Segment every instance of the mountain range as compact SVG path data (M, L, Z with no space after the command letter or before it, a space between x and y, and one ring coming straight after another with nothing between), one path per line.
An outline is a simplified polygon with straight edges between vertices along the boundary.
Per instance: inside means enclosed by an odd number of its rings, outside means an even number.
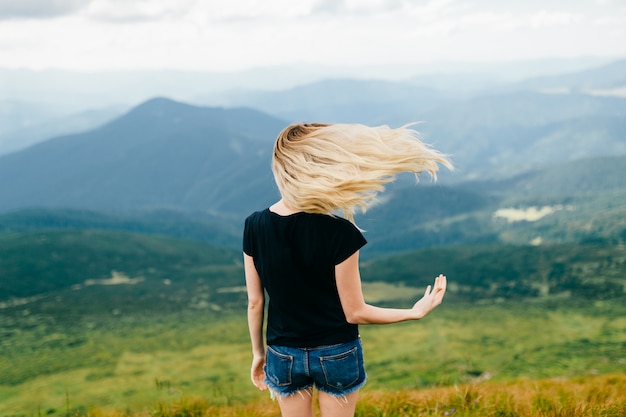
M457 170L451 181L463 181L469 178L494 177L520 174L528 170L587 157L626 154L626 141L624 134L626 123L626 59L599 67L582 71L533 78L518 82L494 85L482 81L485 87L474 89L470 95L460 84L464 79L469 83L481 78L446 75L417 78L401 81L342 79L327 79L279 91L233 91L196 97L195 102L216 105L253 107L287 121L318 121L400 125L414 122L425 140L453 156Z
M469 96L403 82L372 80L328 80L281 91L232 94L229 108L200 106L164 98L153 98L98 126L82 132L58 136L12 153L0 155L0 214L0 231L25 231L45 227L101 228L167 234L178 237L190 237L216 244L238 245L240 223L246 215L272 203L278 196L270 171L271 148L276 135L292 120L405 124L420 116L425 122L417 125L424 140L450 155L457 169L453 172L442 171L437 186L425 180L416 186L411 176L401 176L369 211L356 218L383 252L438 245L479 242L527 242L537 237L529 231L508 232L490 218L495 211L506 206L558 205L577 204L579 217L570 220L579 226L557 238L556 223L537 235L566 240L586 238L597 231L582 231L584 220L601 207L597 205L612 198L620 208L623 201L626 149L626 97L593 95L582 91L554 94L539 91L546 86L575 86L620 88L623 61L610 66L564 76L560 85L558 77L549 77ZM612 232L597 232L604 238L620 237L620 232L611 228ZM604 214L612 222L622 213L621 209ZM562 210L559 216L575 216Z
M81 133L57 137L15 153L0 156L0 212L27 207L47 207L116 210L147 209L179 209L241 215L270 202L277 196L269 167L273 139L288 122L251 108L232 108L198 107L158 97L137 106L124 115L98 128ZM626 99L583 95L545 95L538 93L508 93L447 104L445 113L435 107L424 111L430 121L422 131L424 139L450 155L456 166L455 174L442 172L442 183L462 185L464 181L499 180L517 177L561 163L572 163L570 171L587 162L571 162L595 156L626 154ZM601 166L603 178L620 178L606 171L609 166ZM567 186L567 177L562 177L558 187ZM612 169L619 170L619 164L612 163ZM359 106L345 105L351 110ZM543 181L543 193L548 191Z

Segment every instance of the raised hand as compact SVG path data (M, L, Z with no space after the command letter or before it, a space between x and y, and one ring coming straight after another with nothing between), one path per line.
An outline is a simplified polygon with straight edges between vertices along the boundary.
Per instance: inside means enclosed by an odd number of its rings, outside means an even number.
M425 316L441 304L446 290L447 283L446 276L440 274L435 280L434 284L431 288L430 284L426 289L423 297L413 305L413 309L417 314L417 318L422 318Z

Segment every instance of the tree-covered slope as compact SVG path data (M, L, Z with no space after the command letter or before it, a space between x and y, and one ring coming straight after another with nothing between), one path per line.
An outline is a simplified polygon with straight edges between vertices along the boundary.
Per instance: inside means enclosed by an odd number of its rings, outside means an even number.
M123 295L130 289L153 303L163 293L171 294L180 291L191 291L201 283L212 288L223 286L235 286L243 283L240 251L234 249L212 246L196 241L112 231L80 230L58 230L37 232L0 235L0 300L55 294L65 291L112 287L119 288Z
M383 281L403 284L409 286L425 286L441 273L447 275L452 295L475 301L483 299L574 297L584 300L598 300L624 297L626 293L626 249L621 245L606 245L602 241L593 244L525 246L516 245L466 246L428 249L408 252L374 260L364 263L362 276L365 281Z

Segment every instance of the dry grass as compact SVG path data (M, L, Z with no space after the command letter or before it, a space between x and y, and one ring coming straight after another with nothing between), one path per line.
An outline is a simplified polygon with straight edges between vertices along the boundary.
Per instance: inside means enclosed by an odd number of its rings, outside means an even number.
M626 374L609 375L582 377L566 379L520 380L508 382L487 382L449 387L443 387L420 390L380 391L363 390L357 409L356 417L402 417L425 416L466 417L470 416L495 417L626 417ZM149 409L141 411L107 412L100 410L93 410L83 415L91 417L209 417L215 416L238 417L272 417L280 415L277 405L268 399L227 405L214 405L203 399L186 398L170 403L160 403Z

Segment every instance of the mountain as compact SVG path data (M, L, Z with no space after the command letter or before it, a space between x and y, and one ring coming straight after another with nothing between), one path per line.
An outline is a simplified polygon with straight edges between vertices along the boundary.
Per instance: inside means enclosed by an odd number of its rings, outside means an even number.
M47 140L54 137L90 130L106 123L123 113L120 107L89 110L78 113L49 120L29 123L26 127L22 126L14 130L0 134L0 155L18 151L40 142Z
M395 81L334 79L312 83L281 91L233 91L218 95L214 94L201 97L200 102L248 106L288 121L358 122L371 125L386 124L397 126L415 122L425 141L452 156L458 169L451 181L514 175L549 164L560 163L591 156L626 154L626 139L623 134L626 123L626 98L618 96L600 96L582 90L567 94L551 94L531 85L517 84L478 89L473 95L459 87L455 90L454 77L447 80L451 89L443 90L423 86L424 80ZM579 78L593 80L600 86L604 78L611 78L611 85L619 85L624 63L617 62L609 66L580 73ZM434 78L433 85L440 86L440 78Z
M374 125L388 123L387 120L398 113L411 115L402 124L413 122L423 109L429 108L443 101L444 96L436 90L409 82L377 80L327 79L279 91L232 91L221 94L213 94L196 97L196 102L232 106L241 106L252 107L289 121L316 121L336 123L362 123Z
M569 73L561 74L557 76L546 76L536 77L514 84L510 87L519 89L549 92L556 94L563 94L575 92L584 92L601 95L615 95L626 96L626 60L619 60L600 67Z
M360 218L367 230L378 231L388 230L389 226L397 224L407 225L425 223L470 212L484 209L493 205L497 201L482 192L477 192L459 187L453 187L436 184L422 184L405 186L392 184L384 193L379 195L379 202L375 204L365 213ZM379 229L379 223L385 224L383 228Z
M200 108L160 98L148 101L102 127L87 132L55 138L22 151L0 157L0 212L22 207L66 207L117 210L172 207L193 210L245 213L273 199L276 195L269 167L271 147L276 136L284 126L284 122L251 109Z
M0 103L0 135L16 130L36 125L43 122L49 121L55 118L65 115L65 113L51 106L39 103L20 100L2 100Z
M476 74L500 81L525 79L532 76L563 73L608 63L608 58L587 58L557 58L511 62L510 61L482 63L470 62L436 62L410 66L385 63L374 66L353 65L348 67L311 65L286 65L221 72L214 71L154 70L124 70L92 72L47 69L37 70L0 68L0 100L15 100L33 102L54 103L57 109L61 108L69 114L83 111L87 108L106 107L112 105L136 105L150 97L164 96L187 102L202 94L217 93L239 89L258 90L283 90L295 86L331 78L355 78L404 79L430 74L446 74L448 80L460 73L463 78L467 78L465 74ZM452 81L453 85L460 82Z
M275 137L287 123L250 108L225 109L193 106L161 98L148 101L107 124L87 132L54 138L19 152L0 157L0 211L8 213L0 218L0 233L51 229L106 229L183 237L235 247L239 245L241 219L252 211L268 206L278 197L270 169L271 148ZM450 118L429 109L440 118L437 132L426 129L425 140L441 135L442 140L434 145L451 155L458 172L442 172L441 186L413 185L414 178L401 176L366 214L357 216L357 223L366 230L372 244L363 250L366 256L424 247L475 243L528 242L538 237L558 240L559 222L511 232L503 225L493 222L493 213L506 204L567 204L568 198L593 196L599 202L607 192L622 191L623 158L600 160L580 158L587 155L614 154L625 148L626 107L620 106L624 99L582 95L556 96L533 93L509 93L453 102L444 108ZM599 207L587 207L569 222L578 226L564 235L564 242L591 238L592 232L583 230L585 221ZM599 233L604 238L618 238L620 229ZM617 210L606 219L621 215ZM462 181L473 176L480 181ZM571 214L562 212L556 218Z
M408 185L406 180L392 186L380 196L380 202L365 213L355 217L357 223L364 231L369 243L362 250L364 260L396 252L432 247L485 244L564 244L581 242L600 241L610 244L624 241L626 237L626 176L626 155L582 159L549 166L506 179L460 183L454 186L434 185Z
M480 193L486 193L492 195L503 195L515 199L548 196L555 198L598 195L607 192L626 191L626 155L620 156L608 156L582 159L529 171L523 174L500 180L469 182L465 184L467 188Z
M514 92L510 93L486 95L445 104L423 112L424 123L419 126L425 140L446 152L451 154L457 167L456 180L474 179L486 176L493 177L509 176L551 164L565 162L591 156L626 154L626 138L623 133L626 125L626 99L617 97L597 97L583 94L553 95L529 92Z
M278 196L270 171L271 146L278 132L288 123L284 118L399 125L416 120L423 139L451 156L456 168L455 173L441 172L441 183L449 187L440 194L419 186L393 195L393 190L407 184L401 182L362 218L364 229L376 230L375 214L392 221L398 228L386 227L388 246L451 243L471 239L492 241L497 234L470 232L466 224L462 231L449 228L449 234L432 232L422 226L430 222L414 212L408 217L396 208L385 213L386 207L420 207L422 201L428 201L439 217L456 217L493 208L493 196L502 196L501 187L532 197L571 193L578 196L588 183L589 193L606 190L598 185L624 175L618 164L588 165L589 169L577 171L589 163L585 158L626 154L626 98L593 96L588 94L547 94L529 90L493 91L475 96L457 96L405 82L333 79L275 92L249 92L231 96L232 104L240 102L253 107L218 108L193 106L163 98L152 99L100 127L83 133L60 136L15 153L0 156L0 213L28 208L79 209L113 212L179 212L212 213L231 226L252 211L268 205ZM202 219L199 224L197 237L204 241L216 224L214 219ZM178 235L175 227L163 228L150 221L142 230ZM612 71L618 73L621 66L617 63L607 68L584 72L586 77ZM547 167L554 169L572 163L562 174L552 172L542 179L534 180ZM406 222L420 227L401 230ZM578 172L586 172L586 177L575 180ZM451 206L460 208L454 213L448 212Z
M434 246L474 243L478 241L487 242L496 242L490 230L485 232L485 227L474 227L474 231L457 229L448 233L443 225L456 218L470 216L474 213L491 212L497 208L498 199L485 194L484 191L478 192L466 190L462 188L437 185L421 185L393 186L379 196L379 203L370 208L367 212L356 216L356 224L364 230L369 243L362 251L366 258L380 254Z

